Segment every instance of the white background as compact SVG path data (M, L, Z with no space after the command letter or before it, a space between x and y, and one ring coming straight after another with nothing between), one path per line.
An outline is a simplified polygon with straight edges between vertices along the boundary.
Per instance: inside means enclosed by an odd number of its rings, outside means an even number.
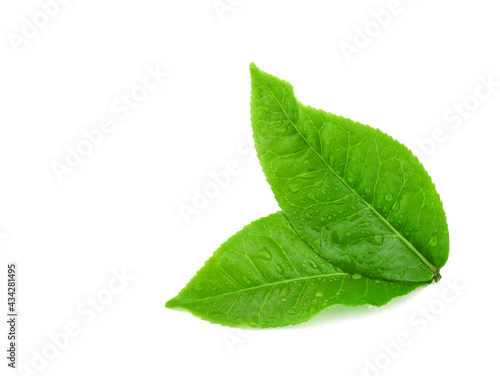
M196 1L73 1L61 6L36 33L17 46L13 34L22 37L24 19L44 21L38 1L3 1L0 7L1 42L0 49L0 268L1 312L6 311L6 265L10 261L18 262L19 364L32 369L38 353L48 353L53 359L29 374L52 375L196 375L312 374L333 375L400 375L489 374L498 368L498 230L498 158L500 86L499 9L496 1L400 1L399 11L378 31L372 11L388 10L388 1L221 1L232 9L218 15L212 0ZM279 210L257 160L248 153L251 128L249 117L250 83L248 64L253 61L262 69L293 83L299 101L379 128L419 153L419 142L435 136L422 160L436 184L447 213L451 239L450 259L442 271L443 280L379 309L333 307L306 324L279 329L242 331L210 324L187 313L164 309L164 303L181 289L221 243L251 221ZM75 148L84 138L82 131L96 129L103 118L110 118L115 128L60 182L52 166L66 161L67 147ZM195 190L203 190L211 180L209 173L221 172L231 160L239 164L238 172L198 214L183 219L179 208L192 204ZM138 89L149 68L169 73L124 120L110 106L123 95ZM372 27L369 43L347 59L341 48L343 41L355 47L354 38L364 27ZM389 359L382 345L396 341L401 332L408 333L411 343ZM49 335L59 335L71 322L79 331L55 352ZM0 331L1 375L11 373L6 365L7 325ZM113 294L105 290L123 270L134 279ZM444 121L443 116L465 101L470 111L453 123ZM497 87L479 89L482 99L473 99L481 78L496 81ZM107 303L88 314L88 299L96 296ZM367 363L384 369L367 371ZM454 294L449 285L462 285Z

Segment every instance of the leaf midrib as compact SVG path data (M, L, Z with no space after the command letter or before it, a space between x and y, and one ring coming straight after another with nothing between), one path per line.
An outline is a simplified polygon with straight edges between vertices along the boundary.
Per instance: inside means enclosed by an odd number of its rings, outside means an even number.
M438 268L427 260L424 255L417 250L414 245L410 242L396 229L392 226L388 220L384 218L381 214L356 191L341 177L337 174L318 152L312 146L302 134L294 122L292 121L280 102L266 83L259 69L257 68L257 72L258 72L262 82L266 88L273 97L280 107L283 113L294 127L297 132L307 145L320 159L337 178L339 179L363 202L392 230L421 260L432 272L436 281L440 278L439 272L439 268ZM301 104L297 99L297 103Z
M301 280L308 280L316 278L326 278L334 276L345 275L352 275L352 273L339 273L334 273L295 278L281 281L272 282L250 287L224 293L215 295L208 296L204 298L189 300L185 300L184 302L190 303L202 301L207 299L216 298L227 295L240 293L259 288L264 287L276 285L284 283L290 283ZM181 305L183 302L179 298Z

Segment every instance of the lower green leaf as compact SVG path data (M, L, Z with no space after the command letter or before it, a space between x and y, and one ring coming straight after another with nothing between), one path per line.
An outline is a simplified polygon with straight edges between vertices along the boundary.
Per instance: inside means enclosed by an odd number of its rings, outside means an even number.
M335 304L354 306L366 304L380 306L385 304L395 297L404 295L427 283L416 283L394 282L370 278L357 274L347 273L318 256L295 232L284 215L279 212L253 222L226 241L212 256L178 295L166 303L166 308L178 308L187 310L205 320L223 325L238 327L274 327L300 323L308 320L326 308Z

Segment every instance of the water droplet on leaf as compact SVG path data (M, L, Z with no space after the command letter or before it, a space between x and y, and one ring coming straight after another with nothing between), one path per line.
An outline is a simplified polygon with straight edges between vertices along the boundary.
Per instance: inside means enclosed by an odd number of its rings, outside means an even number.
M429 241L429 246L432 246L433 247L438 245L438 238L435 233Z
M267 249L263 248L257 252L257 257L258 257L265 260L271 260L272 258L271 254L270 253Z
M314 262L315 261L309 258L308 260L309 264L312 268L317 269L318 267L316 263Z

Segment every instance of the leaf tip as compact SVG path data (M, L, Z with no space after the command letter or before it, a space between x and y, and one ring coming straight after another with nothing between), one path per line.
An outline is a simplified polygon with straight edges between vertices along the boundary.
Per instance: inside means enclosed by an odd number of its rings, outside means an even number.
M262 71L252 62L249 67L250 69L250 73L252 85L254 85L257 80L261 79L262 73Z
M173 309L174 308L178 308L180 307L180 303L179 305L178 300L176 296L165 303L165 308Z

